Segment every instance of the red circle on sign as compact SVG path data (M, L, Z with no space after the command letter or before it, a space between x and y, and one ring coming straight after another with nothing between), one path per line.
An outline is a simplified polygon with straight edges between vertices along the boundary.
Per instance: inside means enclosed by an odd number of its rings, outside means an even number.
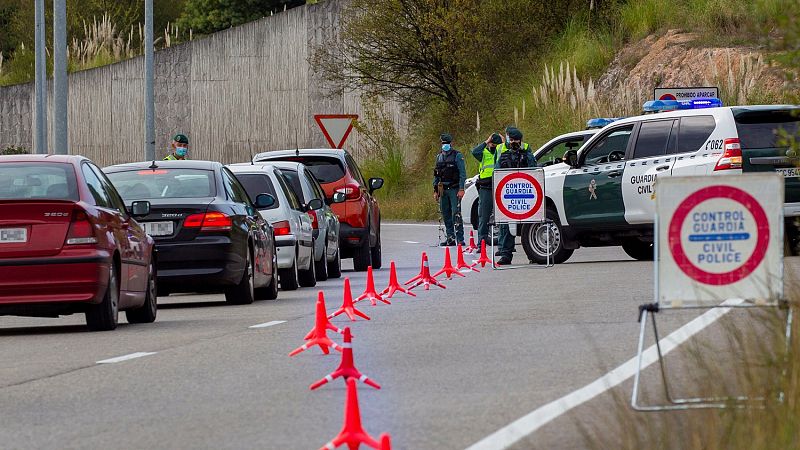
M672 94L664 94L658 99L661 100L676 100L676 97Z
M498 188L495 194L495 202L502 213L508 217L515 220L523 220L531 217L536 214L541 207L543 200L543 191L538 181L532 176L526 173L515 172L507 175L498 183ZM500 187L505 185L512 179L516 179L517 178L523 179L530 182L536 191L536 200L533 207L530 211L523 213L515 213L507 209L501 200L502 198Z
M754 271L763 260L767 252L770 226L765 212L756 199L741 189L729 186L716 185L704 188L692 194L679 205L674 214L668 229L669 248L678 267L689 277L699 282L710 285L718 286L731 284L740 281ZM681 237L681 231L685 220L691 210L699 204L712 198L726 198L742 204L753 216L756 223L757 241L752 255L738 268L726 273L713 273L705 271L696 266L690 261L683 248Z

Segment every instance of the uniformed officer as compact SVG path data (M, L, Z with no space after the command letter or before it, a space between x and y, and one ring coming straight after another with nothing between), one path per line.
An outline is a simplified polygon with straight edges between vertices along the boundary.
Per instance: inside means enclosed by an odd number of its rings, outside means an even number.
M189 142L187 136L179 133L175 135L172 142L170 147L171 153L166 156L163 160L184 160L188 159L188 146Z
M489 240L489 223L493 210L492 187L492 175L499 158L499 154L497 151L497 146L503 143L503 139L499 134L495 133L488 137L486 141L475 147L472 151L472 155L480 162L478 178L475 184L479 194L478 207L478 244L479 249L481 245L481 240L486 241L487 246L492 244Z
M536 163L533 155L528 144L522 142L523 135L521 131L510 126L507 130L506 142L498 146L496 152L500 155L496 167L503 168L521 168L534 167ZM515 247L515 237L510 234L508 225L501 225L499 236L499 251L495 254L501 258L497 261L497 265L507 265L512 262L513 254Z
M465 161L462 154L452 147L452 135L444 133L440 136L441 144L441 152L437 155L433 181L434 199L439 201L441 214L445 225L446 239L441 245L446 246L453 246L457 242L463 245L464 241L463 223L460 210L460 201L464 194L464 187L466 179Z

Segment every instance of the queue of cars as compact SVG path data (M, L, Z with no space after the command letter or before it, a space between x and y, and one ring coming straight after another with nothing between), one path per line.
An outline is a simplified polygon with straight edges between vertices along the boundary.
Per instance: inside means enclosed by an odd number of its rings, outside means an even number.
M349 164L345 188L325 189L321 183L330 183L329 178L319 179L315 171L298 160L243 163L227 166L211 161L158 161L123 164L101 169L81 156L28 155L0 157L0 309L0 315L50 317L84 312L89 330L111 330L117 327L119 311L125 311L129 323L153 322L157 314L157 297L182 292L224 293L228 304L248 304L258 299L277 299L279 286L286 291L341 275L342 248L351 248L352 232L343 235L341 223L352 224L352 216L360 216L353 203L375 212L376 221L368 223L357 244L368 243L369 262L380 261L380 218L373 191L381 187L383 179L371 179L367 188L351 156L345 150L327 151ZM337 208L350 201L350 210ZM372 257L377 245L377 259Z

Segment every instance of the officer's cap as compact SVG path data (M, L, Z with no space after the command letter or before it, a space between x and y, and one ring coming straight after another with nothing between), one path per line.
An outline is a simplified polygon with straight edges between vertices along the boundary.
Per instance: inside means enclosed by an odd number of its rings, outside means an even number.
M176 142L183 144L188 144L189 142L188 138L186 135L182 134L176 134L173 139Z
M494 144L498 145L502 143L502 138L499 133L494 133L491 137L491 142Z
M510 139L516 140L520 140L524 137L523 136L522 132L516 128L510 128L507 132Z
M448 143L446 144L452 143L452 141L453 139L451 135L447 133L444 133L440 135L440 139L442 143Z

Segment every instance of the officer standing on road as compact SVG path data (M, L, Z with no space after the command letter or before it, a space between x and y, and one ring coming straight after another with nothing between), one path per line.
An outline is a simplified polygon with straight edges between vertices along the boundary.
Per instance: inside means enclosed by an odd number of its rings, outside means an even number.
M536 164L535 159L527 143L522 143L523 135L521 131L513 127L506 128L507 135L506 139L506 143L499 145L496 151L500 156L497 163L497 167L502 168L521 168L534 167ZM513 254L515 247L515 237L510 234L508 225L501 225L499 236L499 251L495 254L501 258L497 261L497 265L507 265L512 262Z
M441 144L441 152L437 155L433 181L434 199L439 201L441 214L445 225L446 235L446 241L439 245L446 246L454 246L457 242L463 245L464 241L463 223L460 208L460 201L464 194L464 189L466 178L465 162L462 154L452 147L452 136L445 133L440 136Z
M489 238L489 224L491 216L493 212L492 186L492 175L499 158L499 154L496 147L504 142L500 134L494 133L484 142L475 147L472 151L472 154L480 163L478 178L475 184L478 191L479 198L478 202L478 246L480 249L481 241L486 241L487 245L491 245Z
M188 159L188 146L189 142L187 136L183 134L176 134L174 137L170 147L171 153L166 156L163 160L184 160Z

